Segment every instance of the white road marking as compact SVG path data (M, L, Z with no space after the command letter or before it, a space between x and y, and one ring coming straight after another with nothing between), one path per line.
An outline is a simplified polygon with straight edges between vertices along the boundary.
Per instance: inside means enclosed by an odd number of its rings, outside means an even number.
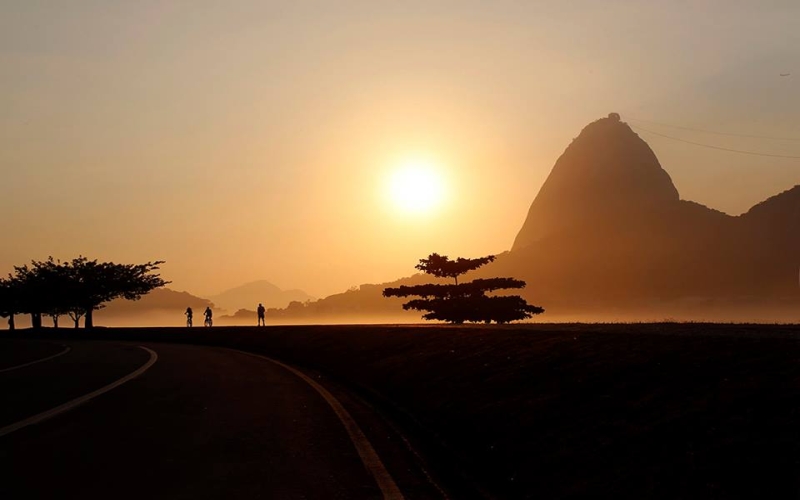
M404 434L400 430L400 429L387 419L385 417L383 420L401 439L404 443L406 447L417 459L417 465L423 473L429 482L441 495L444 500L450 500L450 498L443 488L435 481L425 467L426 462L411 444Z
M368 439L349 413L333 395L317 382L300 371L277 360L264 356L234 349L229 350L268 361L278 365L291 372L306 382L320 394L332 408L344 426L359 455L367 470L371 473L383 494L384 500L403 500L404 496L387 470Z
M0 437L4 436L27 426L39 423L62 413L73 409L139 376L149 369L157 361L158 357L157 353L143 346L138 347L148 352L150 356L149 360L139 368L133 372L121 378L110 384L78 398L72 400L59 406L10 425L0 428Z
M26 363L2 369L0 369L0 373L1 373L18 369L42 362L64 355L71 351L71 347L67 346L62 346L66 348L62 351L56 354L43 358Z

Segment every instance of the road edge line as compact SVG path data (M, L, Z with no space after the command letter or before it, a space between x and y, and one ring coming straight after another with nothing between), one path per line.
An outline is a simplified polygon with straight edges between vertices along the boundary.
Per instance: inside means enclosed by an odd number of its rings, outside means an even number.
M65 349L56 354L43 358L39 359L26 363L6 368L0 369L0 373L2 373L22 368L42 362L53 359L57 357L61 356L70 352L72 348L69 346L62 346L66 348Z
M25 427L45 421L62 413L73 409L139 376L148 370L157 361L158 357L157 353L143 346L137 346L149 353L150 357L148 361L136 370L110 384L51 409L7 426L0 428L0 438Z
M280 366L302 379L318 392L332 408L344 426L363 463L375 480L385 500L404 500L404 496L395 482L366 436L347 410L327 389L298 369L266 356L230 348L226 349L231 351L262 359Z

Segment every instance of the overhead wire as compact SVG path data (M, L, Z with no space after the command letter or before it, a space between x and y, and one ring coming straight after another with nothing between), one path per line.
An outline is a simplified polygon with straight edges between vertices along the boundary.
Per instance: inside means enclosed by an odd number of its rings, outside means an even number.
M633 121L637 122L680 130L690 131L723 136L727 136L745 138L764 139L768 140L800 142L800 138L792 137L775 137L758 135L744 134L714 131L704 129L680 126L673 125L635 118L626 117L625 121Z
M631 125L631 128L661 137L701 147L735 153L766 157L789 159L800 159L800 156L773 154L734 149L717 146L691 141L646 129L635 125Z

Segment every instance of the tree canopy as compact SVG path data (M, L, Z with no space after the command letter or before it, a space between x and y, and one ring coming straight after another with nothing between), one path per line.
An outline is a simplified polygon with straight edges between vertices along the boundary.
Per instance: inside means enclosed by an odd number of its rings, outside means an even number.
M93 311L102 308L106 302L119 298L137 300L152 290L168 284L156 273L164 261L155 261L142 264L119 264L111 262L100 262L80 256L70 261L57 261L51 257L44 261L32 261L30 265L15 266L13 275L2 281L0 288L0 308L5 316L17 314L31 314L33 327L41 326L41 315L47 315L53 318L54 326L58 326L58 316L69 315L77 328L81 318L85 316L85 327L93 328Z
M426 273L441 278L453 278L458 284L458 276L472 270L477 269L495 260L495 256L492 255L484 257L472 259L468 259L459 257L455 260L451 260L446 256L442 256L436 253L431 253L427 259L420 259L420 263L414 267Z
M453 278L454 284L425 284L385 289L382 294L386 297L405 297L416 296L421 298L411 300L403 305L404 310L414 310L425 311L423 318L427 320L439 320L458 324L466 322L503 323L529 318L545 311L541 307L529 305L523 298L515 295L486 295L499 290L520 289L527 285L524 281L512 278L496 278L478 279L465 283L458 283L458 276L494 261L494 255L474 259L458 258L452 261L446 256L433 253L426 259L421 259L416 268L439 278Z
M21 313L19 302L13 288L13 283L11 279L4 279L0 278L0 317L5 318L9 318L9 328L14 329L14 315Z

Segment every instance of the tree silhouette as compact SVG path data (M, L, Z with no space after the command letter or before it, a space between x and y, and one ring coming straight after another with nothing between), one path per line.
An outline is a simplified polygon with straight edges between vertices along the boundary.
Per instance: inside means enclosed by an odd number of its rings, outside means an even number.
M104 307L104 303L119 298L130 300L137 300L151 291L167 284L158 274L153 274L164 261L149 262L142 264L117 264L112 262L100 263L96 260L90 260L81 256L69 262L61 268L67 275L67 281L70 285L69 291L72 296L66 304L75 322L82 311L85 318L85 328L93 328L93 312Z
M31 326L35 329L41 328L42 324L42 313L44 310L44 303L48 294L47 284L43 276L39 275L34 267L25 266L14 266L14 276L8 275L9 291L14 300L18 313L31 315Z
M58 320L60 316L67 315L73 320L75 329L79 327L79 322L85 311L79 300L80 282L70 263L63 263L50 257L45 261L33 261L31 265L33 274L46 286L40 287L38 306L42 312L52 318L54 328L58 328Z
M432 253L427 259L420 259L420 263L415 267L425 273L441 278L449 277L454 279L457 286L458 282L458 276L472 270L477 269L495 260L495 256L492 255L484 257L472 259L468 259L459 257L452 262L447 256L442 256L436 253Z
M21 308L15 290L15 283L10 277L7 279L0 278L0 317L4 318L8 318L8 324L9 330L15 330L15 315L21 313Z
M49 315L57 328L60 315L69 315L77 329L81 318L85 317L85 328L93 328L93 311L103 308L105 303L118 298L137 300L152 290L168 284L156 272L163 261L148 262L143 264L118 264L111 262L100 262L82 256L66 262L56 261L51 257L44 261L32 261L30 265L15 266L14 273L0 285L0 307L4 314L26 313L31 315L33 328L40 328L42 315Z
M544 312L544 308L529 305L524 299L518 296L487 296L488 293L506 289L521 289L527 285L524 281L511 278L498 278L478 279L465 283L458 283L458 276L479 268L495 260L495 256L490 256L473 259L459 258L451 260L446 256L433 253L426 259L421 259L416 268L428 274L442 278L453 278L454 284L426 284L385 289L382 294L386 297L400 297L419 296L402 305L405 310L428 311L422 317L427 320L440 320L458 324L466 322L503 323L529 318L533 315Z

